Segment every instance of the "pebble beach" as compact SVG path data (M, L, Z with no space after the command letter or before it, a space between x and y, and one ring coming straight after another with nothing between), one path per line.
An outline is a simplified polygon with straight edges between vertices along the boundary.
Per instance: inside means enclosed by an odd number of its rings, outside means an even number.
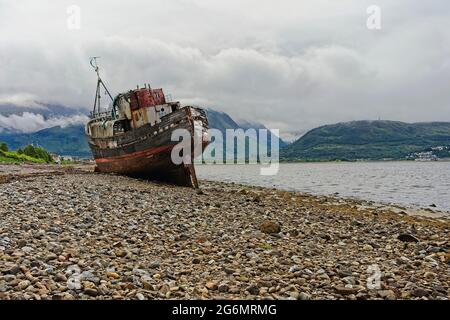
M70 300L75 299L287 299L291 300L330 299L431 299L448 300L450 296L450 220L411 215L400 210L370 205L361 201L324 196L318 196L226 183L202 181L198 190L113 175L97 174L81 168L25 167L1 166L0 181L0 299Z

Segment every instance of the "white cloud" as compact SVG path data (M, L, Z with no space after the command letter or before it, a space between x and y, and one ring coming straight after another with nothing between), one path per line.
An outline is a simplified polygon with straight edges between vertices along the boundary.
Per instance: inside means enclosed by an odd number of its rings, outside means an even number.
M43 129L58 126L65 127L71 125L85 124L88 120L88 117L82 114L65 117L53 117L46 119L40 114L25 112L21 114L12 114L8 116L0 115L0 129L14 130L26 133L33 132Z
M0 94L0 104L19 106L27 106L28 108L39 109L46 109L46 107L41 104L40 105L37 101L38 99L35 95L27 93L15 93L11 94Z
M366 28L367 8L373 1L363 0L272 1L262 0L233 1L179 0L128 1L125 6L122 1L110 0L107 7L100 1L76 1L81 9L81 30L75 31L66 29L67 8L73 1L12 1L0 1L0 64L0 95L29 94L41 101L57 102L80 108L90 108L93 102L95 75L88 63L90 56L99 55L104 80L113 92L128 90L136 85L149 82L154 86L160 86L184 103L194 103L228 112L235 117L257 121L281 129L282 136L291 137L317 125L341 121L378 118L407 121L450 120L448 85L450 81L450 4L447 0L422 1L418 0L377 0L382 12L382 30L373 32Z

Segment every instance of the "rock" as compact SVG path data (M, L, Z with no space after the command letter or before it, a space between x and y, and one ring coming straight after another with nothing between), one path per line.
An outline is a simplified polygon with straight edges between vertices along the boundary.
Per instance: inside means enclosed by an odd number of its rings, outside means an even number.
M106 275L109 278L115 279L119 279L120 277L120 275L114 272L107 272Z
M193 260L192 258L192 264L200 264L201 262L202 261L198 258L194 258Z
M316 276L317 279L326 280L330 280L330 277L325 273L321 273Z
M207 288L210 290L217 290L218 288L217 284L213 282L207 282L205 286Z
M220 284L218 287L218 291L222 293L225 293L229 291L229 286L226 284Z
M142 283L144 289L147 290L153 290L153 286L149 281L143 280Z
M250 286L246 288L246 292L247 290L250 294L254 295L258 295L259 293L259 287L256 285L250 285Z
M300 270L300 268L296 265L294 265L290 267L289 270L290 273L294 273Z
M144 295L141 293L137 293L136 296L137 299L140 300L146 300Z
M52 300L64 300L64 294L60 293L56 293L58 294L54 294L52 297Z
M260 228L259 228L261 232L269 234L279 233L281 231L281 227L280 224L274 221L270 220L266 220L261 223Z
M420 288L414 288L416 289L412 290L411 295L415 297L423 297L428 295L430 293L427 290L419 287Z
M31 285L31 282L28 280L24 280L20 282L19 282L17 286L17 287L19 290L23 290L27 288L27 287Z
M342 281L347 284L351 285L355 285L356 283L356 282L355 278L351 276L347 276L347 277L342 278Z
M358 290L356 288L352 288L340 286L336 286L335 289L336 292L342 295L345 295L356 294Z
M410 234L403 233L403 234L398 235L397 239L403 242L419 242L419 239L414 236Z
M390 290L379 290L377 293L381 298L390 300L394 300L396 299L396 295L395 295L394 291Z
M45 262L46 260L47 262L52 260L56 260L58 257L57 255L53 253L49 253L45 258Z
M311 300L311 295L308 294L304 292L301 292L299 295L298 299L301 300Z
M19 273L20 272L21 272L20 266L19 265L15 265L5 271L6 274L11 274L15 275Z
M7 275L3 276L3 281L4 279L7 283L10 282L14 281L16 278L16 276L12 274L5 274Z
M123 257L127 256L128 252L126 250L122 249L116 249L114 252L117 257Z
M94 297L98 295L98 293L97 289L93 288L85 288L83 292L87 295L92 296Z
M367 244L365 244L362 249L365 251L372 251L373 249L373 247L371 245Z
M21 241L20 239L17 243L17 247L19 248L23 248L22 247L26 246L27 243L26 240L21 239Z
M300 296L299 292L295 291L289 293L290 297L296 300L298 300Z
M67 288L70 290L80 290L82 289L82 285L79 281L72 278L69 278L67 282Z
M67 277L63 274L62 273L58 273L54 276L54 280L58 282L65 282L67 281Z

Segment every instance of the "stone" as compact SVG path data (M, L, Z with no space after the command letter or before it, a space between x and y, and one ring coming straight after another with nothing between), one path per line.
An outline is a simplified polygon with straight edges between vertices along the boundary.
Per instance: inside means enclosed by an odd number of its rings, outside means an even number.
M153 286L149 281L143 280L142 283L144 289L147 290L153 290Z
M72 278L69 278L67 282L67 288L70 290L81 290L82 288L82 284L78 281Z
M354 285L356 284L356 280L355 278L351 276L347 276L347 277L342 278L342 281L346 284Z
M279 233L281 231L281 227L279 223L271 220L266 220L261 223L259 228L261 232L269 234Z
M54 280L58 282L65 282L67 281L67 277L63 274L62 273L58 273L54 276Z
M19 265L15 265L5 271L6 274L11 274L16 275L20 272L21 272L20 266Z
M31 285L31 282L28 280L24 280L20 282L19 282L17 286L17 287L19 290L23 290L27 288L27 287Z
M145 296L141 293L137 293L136 296L137 299L140 300L146 300Z
M311 300L311 295L308 294L304 292L301 292L299 295L298 299L301 300Z
M218 287L218 291L222 293L225 293L229 291L229 286L226 284L220 284Z
M295 298L293 299L298 300L300 296L299 292L295 291L289 293L290 297Z
M120 277L120 275L115 272L107 272L106 275L109 278L115 279L119 279Z
M416 289L412 290L411 295L415 297L420 297L418 298L426 296L430 293L427 290L419 287L420 288L414 288Z
M377 292L380 297L384 299L390 300L394 300L396 299L396 295L395 295L394 291L390 290L380 290Z
M207 288L210 290L217 290L218 288L217 284L213 282L209 281L211 282L207 282L205 286Z
M352 288L341 286L336 286L335 289L336 292L342 295L345 295L356 294L358 290L356 288Z
M128 254L126 250L122 249L116 249L114 252L117 257L124 257L128 255L126 254Z
M246 288L246 292L247 290L250 294L255 295L259 294L259 287L256 285L250 285L250 286Z
M85 288L83 292L87 295L92 296L94 297L98 295L98 293L97 289L93 288Z
M415 242L413 243L419 242L419 239L414 236L410 234L403 233L398 235L397 239L403 242Z

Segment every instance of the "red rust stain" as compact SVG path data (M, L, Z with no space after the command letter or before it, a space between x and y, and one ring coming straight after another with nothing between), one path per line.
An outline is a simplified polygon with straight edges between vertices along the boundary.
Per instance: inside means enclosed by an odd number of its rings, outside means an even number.
M152 148L147 150L141 151L136 152L120 156L105 158L101 158L95 159L96 163L105 163L119 161L127 160L138 157L143 157L155 154L169 150L173 148L173 145L165 145L167 146L163 146Z

